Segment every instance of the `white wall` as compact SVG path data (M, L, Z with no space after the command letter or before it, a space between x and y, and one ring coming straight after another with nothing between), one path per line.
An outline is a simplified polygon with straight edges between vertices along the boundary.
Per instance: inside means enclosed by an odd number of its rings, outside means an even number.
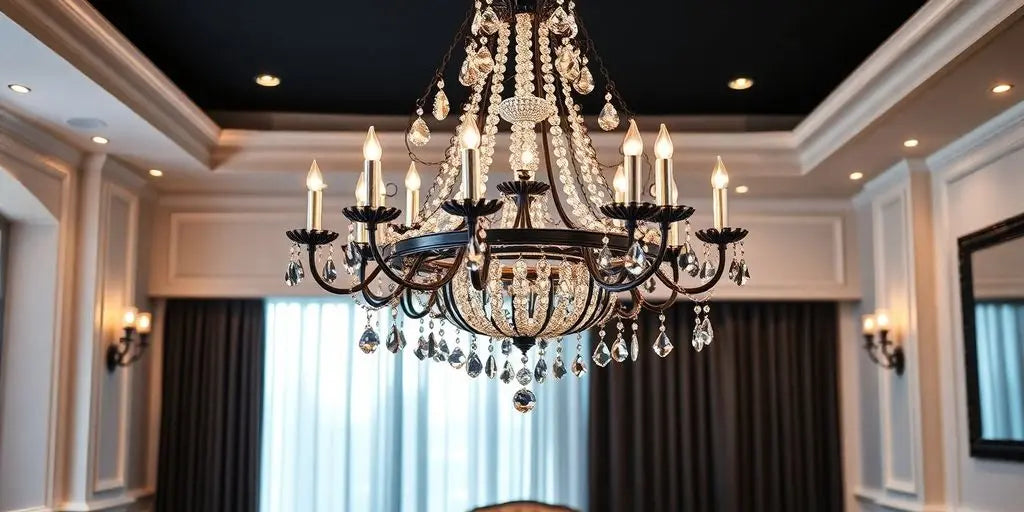
M847 489L860 510L903 510L1003 512L1020 511L1024 485L1024 464L973 459L969 455L956 238L1024 211L1024 102L1012 108L927 159L901 162L867 185L855 201L862 242L861 255L864 295L862 313L885 306L893 316L895 336L907 354L907 368L902 378L869 362L862 350L843 349L843 357L857 357L857 361L844 361L843 367L854 373L844 380L844 398L856 396L856 404L844 403L845 424L856 437L845 452L858 472L847 475Z
M117 337L120 312L127 303L146 308L145 282L136 277L148 275L148 251L139 266L140 222L148 222L146 183L120 163L103 155L80 156L75 150L0 110L0 213L12 220L6 327L0 371L0 511L144 509L150 504L155 482L156 388L149 356L133 367L108 374L105 365L105 349Z

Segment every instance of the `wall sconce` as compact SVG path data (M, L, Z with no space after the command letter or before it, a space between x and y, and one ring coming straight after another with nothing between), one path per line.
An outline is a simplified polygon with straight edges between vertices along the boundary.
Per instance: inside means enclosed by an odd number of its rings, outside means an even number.
M864 348L873 362L887 369L894 369L897 375L902 376L905 365L905 357L902 347L895 345L893 341L889 339L890 329L890 318L887 310L877 310L874 315L869 314L863 316L862 333L865 340Z
M128 366L139 359L148 345L148 337L152 327L152 314L147 312L139 313L136 307L130 307L125 309L123 317L123 326L124 334L117 343L111 345L107 352L107 363L108 371L112 372L119 366Z

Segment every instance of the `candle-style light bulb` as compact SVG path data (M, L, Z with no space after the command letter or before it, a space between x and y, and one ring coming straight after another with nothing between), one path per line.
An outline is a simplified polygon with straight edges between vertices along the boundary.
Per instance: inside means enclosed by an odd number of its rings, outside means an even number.
M323 190L326 186L321 172L316 161L314 159L307 174L306 185L308 190L307 211L307 229L314 230L319 230L322 226L322 204Z
M876 328L876 320L874 315L870 314L867 314L862 316L862 334L867 335L871 335L875 334Z
M623 154L629 156L638 156L643 154L643 142L636 124L634 120L630 119L629 126L622 147Z
M126 307L124 310L122 320L123 318L123 327L135 329L138 313L138 309L135 307Z
M419 214L419 193L421 185L421 180L414 161L411 162L405 178L406 192L406 225L411 226L415 224Z
M888 311L884 309L878 309L875 314L875 321L878 331L886 331L890 329L890 317Z
M615 194L615 198L616 202L624 202L625 200L627 189L627 178L625 174L623 166L619 165L615 173L613 180L613 186Z
M711 176L711 182L714 189L724 189L728 187L729 181L728 173L721 156L717 156L717 160Z
M382 148L378 139L375 133L375 129L372 125L368 131L363 147L363 152L364 160L373 161L380 160L382 156Z
M460 137L461 146L465 149L478 149L481 141L481 135L472 118L467 117L463 124L463 126Z
M138 333L143 334L150 334L152 327L152 317L151 313L144 312L138 314L136 318L136 329Z
M674 151L674 147L672 141L665 124L661 124L658 136L657 136L654 147L655 156L659 159L668 159L672 158Z

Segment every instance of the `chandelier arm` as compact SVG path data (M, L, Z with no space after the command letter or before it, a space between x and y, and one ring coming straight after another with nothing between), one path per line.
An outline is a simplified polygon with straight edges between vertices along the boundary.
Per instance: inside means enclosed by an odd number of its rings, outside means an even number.
M462 315L458 309L454 295L453 287L451 282L445 284L442 288L444 294L442 298L441 303L447 313L446 317L454 323L458 325L461 329L475 334L486 335L474 328Z
M657 272L666 252L667 244L667 233L668 223L663 221L660 225L661 238L660 239L659 248L654 260L644 271L631 281L614 283L605 282L599 277L602 272L597 266L591 251L583 251L584 255L584 259L593 280L600 286L606 290L612 292L619 292L628 291L636 288ZM724 258L725 250L725 246L721 246L721 257ZM718 274L716 278L720 277L721 271L720 267ZM630 238L630 246L633 238L631 233Z
M336 295L350 295L361 291L374 281L380 271L380 267L375 268L366 279L362 280L350 288L337 288L325 282L318 272L315 257L316 245L309 245L308 252L308 262L311 273L315 281L323 290Z
M377 265L375 271L383 271L384 274L398 285L407 287L417 291L433 291L450 282L458 268L459 268L464 257L465 249L460 249L456 254L455 259L445 275L441 277L437 282L426 284L418 283L411 280L415 274L414 269L410 269L409 275L404 278L395 273L387 264L380 252L376 239L376 231L375 226L367 225L369 245L370 251Z
M716 286L724 274L724 267L726 256L727 244L718 244L719 254L719 262L717 266L716 273L709 281L699 286L690 288L688 287L681 287L667 276L659 269L657 273L659 280L671 290L686 295L695 295L707 292ZM678 276L677 270L675 275Z
M585 314L590 308L592 301L596 299L599 305L603 298L604 290L595 286L593 279L588 279L588 291L586 300L582 309L583 313L579 317L565 332L575 332L579 329L585 328L585 326L590 325L594 319L595 315L599 318L607 310L598 307L594 307L594 311L588 318ZM593 296L595 291L598 293L596 298ZM602 311L600 315L597 314L598 311Z
M621 302L615 313L621 318L630 318L634 317L639 313L641 306L641 300L639 292L636 288L628 290L632 299L631 304L626 308Z
M414 304L415 302L412 289L405 288L404 293L400 301L403 311L408 318L419 319L427 316L434 305L436 301L436 291L429 292L428 302L422 311L416 311Z

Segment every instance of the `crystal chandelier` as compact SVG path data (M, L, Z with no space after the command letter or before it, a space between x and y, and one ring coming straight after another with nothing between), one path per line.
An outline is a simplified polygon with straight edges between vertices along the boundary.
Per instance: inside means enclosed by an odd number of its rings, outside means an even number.
M523 412L533 409L537 397L525 385L549 379L545 352L554 346L551 374L558 380L570 372L580 378L587 370L580 333L599 325L599 337L591 358L598 366L638 359L637 316L643 308L658 313L662 327L651 348L663 358L675 348L664 328L665 311L683 296L693 302L696 318L690 343L698 352L714 340L707 300L724 275L739 286L750 278L741 243L748 231L727 226L727 171L719 157L712 173L714 228L690 232L691 207L678 205L671 160L673 149L666 126L661 124L651 165L635 122L630 118L618 162L607 165L599 160L577 100L595 90L597 80L589 68L596 62L605 84L604 104L596 121L601 130L612 131L620 126L619 110L632 117L604 69L571 0L480 0L475 3L418 105L405 138L412 162L406 178L406 223L393 223L402 212L387 205L381 175L381 147L371 126L364 145L364 170L357 185L356 205L342 209L350 224L342 265L349 277L340 277L334 258L334 244L340 233L321 229L323 178L314 161L307 179L308 197L307 228L286 232L293 244L284 281L290 286L298 284L306 274L300 256L305 247L311 277L328 293L356 296L367 310L367 324L357 344L364 353L376 352L381 339L371 311L389 307L393 322L384 347L396 354L406 345L398 314L421 324L415 355L465 370L470 377L485 376L524 386L514 394L514 408ZM462 45L466 53L457 77L467 93L458 115L459 122L441 161L429 162L415 152L432 137L423 109L433 93L432 117L443 121L452 109L443 78L453 52ZM508 166L494 162L498 130L510 127ZM444 335L447 324L471 334L468 353ZM423 202L416 164L438 169ZM562 338L576 334L576 354L568 366L562 354ZM478 336L489 337L486 362L478 352ZM645 188L644 164L653 173L653 188ZM495 193L487 194L492 169L498 177ZM608 322L618 329L614 340L605 341ZM512 349L520 350L522 366L516 372ZM603 170L618 167L610 187ZM499 371L495 342L506 359ZM538 346L532 371L528 351ZM627 322L633 328L629 343L624 336ZM728 247L732 246L732 259L726 272Z

